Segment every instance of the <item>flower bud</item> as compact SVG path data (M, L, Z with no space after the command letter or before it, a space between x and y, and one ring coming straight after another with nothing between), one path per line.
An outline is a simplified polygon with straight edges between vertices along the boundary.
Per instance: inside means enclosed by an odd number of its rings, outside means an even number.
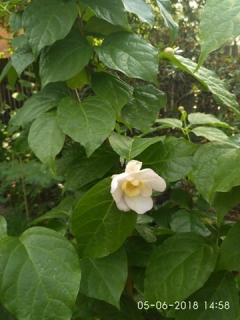
M164 53L165 52L169 54L174 55L174 50L170 47L168 47L164 49Z

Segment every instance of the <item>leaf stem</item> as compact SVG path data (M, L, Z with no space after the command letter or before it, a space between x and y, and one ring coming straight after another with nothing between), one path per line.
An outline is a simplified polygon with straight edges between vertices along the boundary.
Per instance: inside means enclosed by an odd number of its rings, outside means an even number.
M24 180L24 174L22 160L21 156L20 155L19 160L21 171L21 176L22 188L24 200L25 208L26 218L28 222L29 220L29 214L28 203L26 194L26 190Z
M75 92L77 97L80 102L81 100L77 89L75 89Z
M132 279L130 271L130 269L128 266L128 274L125 286L125 291L128 296L132 299L133 299L133 286Z

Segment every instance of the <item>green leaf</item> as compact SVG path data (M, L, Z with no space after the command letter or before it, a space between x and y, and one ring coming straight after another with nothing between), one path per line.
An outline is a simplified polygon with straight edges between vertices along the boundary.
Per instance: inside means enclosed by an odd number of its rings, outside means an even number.
M142 138L132 138L118 134L113 131L110 135L109 137L109 141L111 145L115 152L121 156L129 161L129 160L133 159L147 148L153 144L160 141L164 140L164 137Z
M32 51L29 45L30 44L27 44L15 50L11 57L12 62L12 66L14 67L18 74L20 77L20 75L24 69L26 69L30 64L34 62L35 59Z
M67 80L71 78L83 69L88 63L93 53L93 49L86 39L82 36L80 32L76 30L72 30L63 40L59 40L50 47L43 49L41 53L40 60L40 68L39 72L43 87L47 84L51 82L63 81Z
M145 288L145 300L154 303L157 301L164 301L167 303L173 303L176 301L181 301L185 299L204 284L214 269L217 257L217 251L216 247L209 244L203 236L191 233L183 233L172 236L156 249L146 269Z
M77 201L77 199L72 196L67 196L69 197L64 198L58 205L51 210L46 213L38 218L30 222L30 226L32 226L44 221L47 222L47 223L44 224L47 225L48 222L48 220L55 219L65 219L69 218L72 212L73 208Z
M165 53L160 53L160 59L165 59L169 60L172 64L185 71L194 77L198 80L214 94L223 105L228 106L240 119L240 112L238 103L236 100L236 96L228 91L226 88L226 84L221 80L218 77L214 72L203 67L200 68L195 72L197 66L198 65L191 60L178 55L173 56L173 55Z
M78 8L75 2L71 1L65 2L57 0L37 0L30 3L24 11L22 18L22 25L26 35L29 40L29 43L33 51L35 56L37 56L41 49L46 46L50 46L56 41L64 38L68 34L71 29L76 18L78 13Z
M17 73L14 67L12 66L11 66L7 73L7 80L9 85L13 87L14 87L18 79L19 78ZM3 70L3 71L5 70L5 66ZM0 81L1 83L1 79ZM8 66L8 63L7 64Z
M171 190L170 199L173 201L182 208L184 208L188 209L192 208L193 202L192 197L186 190L177 188Z
M171 37L170 41L172 42L177 36L178 32L178 25L173 19L170 13L171 5L169 1L170 0L157 0L157 4L159 8L165 24L170 30Z
M152 25L153 27L154 17L151 5L147 4L144 0L123 0L124 8L125 6L126 11L136 14L141 21L144 22L148 23L151 27Z
M191 125L206 125L206 124L214 126L228 128L232 128L226 123L221 121L215 116L211 114L207 114L198 112L194 113L192 113L188 115L188 120Z
M72 231L77 240L78 248L79 251L82 256L88 256L94 258L100 258L106 256L115 251L119 248L134 229L136 221L136 212L122 212L118 210L110 193L111 178L106 179L101 181L86 193L81 199L75 208L72 215Z
M53 169L53 164L55 157L61 150L63 146L65 140L65 136L58 125L55 112L49 112L42 115L33 122L30 128L28 139L29 146L35 154L41 161L52 169Z
M14 151L17 153L21 153L25 154L29 152L30 150L28 143L28 130L23 130L14 142Z
M103 301L88 297L79 294L79 296L75 310L74 316L78 319L95 319L100 317L105 320L144 320L141 312L138 308L134 300L126 295L122 295L120 302L121 311L115 307Z
M146 242L142 237L135 236L133 237L128 238L125 244L126 251L128 258L128 262L130 266L146 267L149 262L150 258L154 251L156 247L155 244Z
M212 142L203 145L199 147L195 154L193 158L193 175L195 184L198 191L205 199L209 202L212 196L212 190L215 180L213 174L216 168L219 157L225 153L227 153L232 150L235 150L236 147L229 145L231 144L226 144L218 142ZM223 170L220 175L224 174L225 177L225 174Z
M231 141L227 135L219 129L218 128L214 128L203 126L199 127L197 127L191 130L196 136L201 136L205 138L210 141L214 141L227 142L231 143Z
M61 163L63 163L64 170L64 176L66 177L66 181L64 185L64 190L76 190L81 188L93 181L102 178L111 168L117 161L119 157L109 148L105 146L100 146L88 159L85 153L83 148L78 148L75 153L69 155L69 149L63 156L60 162L60 166L62 166Z
M31 47L29 45L27 37L26 38L25 34L20 34L20 35L12 39L11 44L12 47L18 48L23 47L25 46L28 51L32 53L34 61L35 59L35 58L32 51Z
M96 0L81 0L81 3L85 5L91 9L96 15L97 17L105 20L113 24L114 25L119 25L126 26L128 25L127 16L126 12L125 12L123 4L121 0L111 0L111 2L110 2L106 0L98 0L96 4Z
M210 234L209 230L205 226L204 224L200 222L194 211L190 212L186 210L179 210L171 216L171 220L170 224L171 228L174 232L194 232L198 234L200 234L204 236L209 236Z
M233 275L227 272L214 272L209 278L202 288L197 291L186 300L186 305L191 307L177 311L176 316L176 320L189 320L196 319L194 320L212 319L225 320L236 319L239 312L239 307L238 294L236 286ZM194 302L195 304L195 308L193 308Z
M211 205L216 212L218 220L218 225L221 225L222 220L225 215L234 207L240 203L240 196L239 198L240 190L240 186L236 186L238 187L234 187L228 192L216 192L213 196L211 200Z
M15 12L10 16L9 23L10 26L15 32L20 30L21 28L22 30L22 17L23 11L17 11L19 12Z
M157 238L152 228L148 227L149 226L139 225L137 223L136 228L137 233L147 242L150 243L156 242L157 240Z
M123 120L130 124L131 126L144 132L148 131L150 127L154 124L155 120L158 116L159 110L165 106L166 102L166 96L163 92L152 86L143 86L139 87L135 87L134 90L132 99L129 102L122 110L122 116Z
M69 88L73 89L82 88L84 85L89 84L90 84L90 77L88 72L85 67L84 69L83 69L67 81L67 84Z
M157 119L156 118L155 123L159 123L161 124L161 128L163 129L170 128L177 128L182 129L182 121L181 121L177 119L167 118L163 118L165 119Z
M240 185L240 165L239 167L240 159L240 149L236 149L234 150L228 150L230 151L224 153L219 157L216 168L213 175L214 177L214 182L212 192L226 192L230 191L233 187L238 186Z
M1 299L6 308L20 320L33 319L56 319L63 320L70 319L77 295L79 290L80 280L80 276L79 261L74 247L63 236L52 230L41 227L35 227L27 230L18 238L6 237L2 237L0 243L0 279L1 287L0 289Z
M103 72L98 72L94 74L93 75L91 80L92 84L92 88L95 93L102 98L105 99L110 102L110 103L116 110L117 114L120 114L120 112L123 106L129 101L133 94L133 87L132 87L122 80L115 76L109 73Z
M76 101L71 98L66 98L62 100L60 104L57 112L57 116L58 122L63 132L70 136L73 140L79 142L84 146L86 153L88 157L100 146L114 128L115 124L115 110L111 107L107 101L97 97L90 97L80 102Z
M56 107L63 98L70 95L70 93L67 87L64 83L54 83L48 85L41 91L30 97L24 104L17 112L15 116L9 121L11 125L21 126L26 124L37 118L42 114Z
M0 215L0 237L8 235L7 234L7 224L6 220L3 215Z
M3 80L13 68L12 63L13 62L9 59L7 63L3 69L0 75L0 84L1 84Z
M94 35L101 35L108 36L109 34L121 31L125 30L124 29L124 28L118 25L114 25L105 20L100 19L95 16L94 16L90 18L84 26L84 31L85 29L88 33L92 33Z
M112 254L107 256L100 259L85 258L80 261L80 266L82 273L82 279L80 288L80 292L86 296L95 298L101 300L105 301L115 306L120 310L120 298L125 286L126 281L128 273L127 262L127 257L125 252L123 248L121 248Z
M99 47L94 48L98 54L101 61L108 67L122 72L128 76L134 78L138 78L155 83L157 82L158 64L157 50L146 40L135 34L126 32L119 32L110 35L104 39L103 44Z
M240 271L240 236L239 238L240 230L240 222L238 222L232 227L221 245L220 250L219 258L217 266L217 270Z
M201 35L201 53L198 64L198 67L203 63L209 53L217 49L223 45L227 41L232 38L236 38L240 34L239 27L239 0L210 0L212 1L207 1L202 12L201 17L201 21L199 26Z
M190 142L184 139L180 138L170 137L171 138L166 138L163 142L159 142L151 146L144 151L138 158L138 160L142 161L144 166L152 169L169 182L175 181L179 180L187 175L192 169L192 157L197 147Z

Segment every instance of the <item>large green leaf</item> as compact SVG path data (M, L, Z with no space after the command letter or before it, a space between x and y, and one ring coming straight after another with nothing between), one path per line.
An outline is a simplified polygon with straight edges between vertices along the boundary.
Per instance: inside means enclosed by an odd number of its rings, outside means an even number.
M14 67L18 74L19 76L22 72L22 71L32 63L33 63L35 59L32 51L29 45L29 44L24 45L24 46L19 48L15 51L14 52L11 57L12 62L12 66Z
M210 233L206 226L202 223L200 221L194 211L190 211L184 210L183 209L178 211L171 216L171 220L170 225L172 230L176 232L194 232L198 234L200 234L204 236L209 236Z
M195 154L193 158L193 175L195 184L197 189L202 196L208 201L210 201L212 194L212 188L214 184L214 178L213 173L216 169L218 160L221 155L232 150L237 149L233 145L216 142L212 142L203 145L199 147ZM225 172L223 170L220 174L225 176Z
M170 13L171 7L169 0L157 0L157 4L159 8L165 24L170 30L171 37L171 41L173 41L176 37L178 33L178 25L173 19Z
M113 131L110 135L109 137L109 141L114 151L122 157L127 159L128 161L135 158L138 155L151 145L156 143L157 142L164 140L165 137L142 138L132 138L118 134Z
M128 258L128 262L130 266L145 267L146 267L149 262L150 258L154 251L156 247L155 244L146 242L143 238L136 236L128 238L125 244L126 251Z
M125 82L117 77L109 73L103 72L100 72L93 74L91 81L92 85L92 88L97 95L109 101L111 105L115 108L117 113L120 114L120 112L123 106L129 101L133 94L133 88Z
M101 300L105 301L119 308L120 308L120 298L125 286L126 281L128 273L127 262L127 257L125 252L123 248L121 248L112 254L107 256L100 259L85 258L80 261L80 266L82 274L82 279L80 288L80 292L86 296L95 298Z
M96 15L97 17L105 20L113 24L114 25L119 25L126 26L128 25L127 16L126 12L125 12L123 4L121 0L110 0L112 1L104 0L98 0L97 2L94 0L81 0L81 3L85 5L91 9Z
M143 0L122 0L126 11L136 14L139 18L142 21L147 23L151 26L152 26L154 21L154 17L152 9L152 7Z
M155 123L157 123L161 124L160 128L164 129L169 128L175 128L182 129L183 124L182 121L178 120L179 119L165 118L159 118L161 119L157 119L156 118Z
M196 136L200 136L205 138L210 141L214 141L227 142L231 143L231 141L227 135L224 132L217 128L204 126L200 126L202 127L197 127L191 130Z
M209 244L207 240L203 236L191 233L184 233L175 235L168 239L160 246L155 251L146 269L145 288L145 299L153 303L157 301L164 301L167 303L173 303L176 301L181 301L185 299L204 284L214 269L217 257L217 251L216 247Z
M36 57L40 51L43 47L52 45L56 40L62 39L68 34L77 16L78 12L78 7L74 1L70 1L66 2L59 0L37 0L30 3L24 11L22 18L22 25L26 35L29 40L29 43Z
M236 100L236 96L228 91L226 88L226 84L223 81L219 79L217 75L212 71L203 67L200 68L195 72L197 64L191 60L178 55L174 56L165 52L160 54L160 59L166 59L170 61L174 65L185 71L197 79L213 93L223 105L228 106L240 119L240 112L238 103Z
M166 96L163 92L152 86L142 86L140 87L135 87L134 90L132 99L129 102L122 110L122 116L123 120L130 124L131 126L144 132L148 130L153 125L155 121L158 116L159 110L165 106L166 102Z
M85 29L88 33L92 33L94 35L101 35L108 36L109 34L117 32L122 31L125 29L119 25L114 25L107 21L96 17L95 15L88 20L84 26L84 31Z
M232 227L223 242L220 248L219 261L218 259L217 269L219 270L240 271L240 236L239 238L240 230L240 222L238 222Z
M40 58L40 69L39 71L43 87L47 84L51 82L64 81L69 79L82 70L88 63L93 53L93 49L86 39L82 36L80 32L76 30L72 30L65 38L54 43L51 47L45 48L42 50Z
M197 147L190 142L184 139L180 139L173 137L169 137L171 138L166 138L163 142L159 142L151 146L144 151L139 157L137 158L143 162L144 167L148 167L152 169L169 182L176 181L186 176L192 169L192 157Z
M224 320L237 319L239 312L239 307L238 294L236 286L233 275L228 272L222 272L216 272L212 273L207 281L202 288L197 291L188 298L183 306L188 306L185 308L180 309L176 314L176 320L200 320L213 319Z
M240 149L236 149L234 150L229 150L229 152L226 152L219 157L214 175L214 182L212 192L226 192L230 191L233 187L238 186L240 185L240 165L239 167L240 159Z
M84 147L86 151L87 156L90 156L103 142L108 136L110 132L114 129L115 123L115 112L113 108L107 101L97 97L90 97L80 102L76 101L71 98L66 98L62 100L60 104L57 112L57 116L58 122L63 132L70 136L73 140L81 143Z
M94 258L100 258L106 256L115 251L122 245L126 238L130 235L134 228L136 223L136 212L122 212L118 210L110 193L111 178L106 179L101 181L86 193L81 199L75 208L72 215L72 231L77 240L78 250L82 256L88 256Z
M70 320L72 312L79 289L80 281L80 271L78 258L75 249L63 236L52 230L41 227L36 227L26 230L19 238L7 237L0 238L0 291L1 299L6 308L20 320L35 319L49 319Z
M145 80L156 83L157 82L158 64L157 50L146 40L135 34L127 32L119 32L110 35L106 37L101 46L95 48L95 49L99 56L101 61L108 67L113 69L118 70L124 73L129 77L135 78L139 78Z
M64 134L58 125L55 112L49 112L42 115L33 122L30 128L28 139L28 142L30 147L38 158L45 164L51 168L53 168L53 164L55 157L61 150L63 146L65 138Z
M226 123L221 121L215 116L211 114L207 114L198 112L194 113L190 113L188 116L188 120L191 125L209 125L219 127L228 128L232 128Z
M201 35L201 53L198 66L200 66L204 61L209 53L217 49L223 45L227 41L232 38L236 38L240 34L239 25L239 16L240 12L238 0L208 0L205 5L201 15L201 21L199 26Z
M234 207L240 203L240 196L239 198L240 190L240 186L237 186L232 188L229 192L216 192L213 196L211 200L211 205L216 212L218 220L218 224L221 225L222 220L225 215Z
M88 159L83 147L77 146L72 147L76 150L71 150L67 149L64 153L58 164L58 166L61 170L60 174L64 176L66 179L64 186L64 190L76 190L81 188L91 182L98 179L103 177L111 168L118 159L118 155L114 152L109 147L103 146L99 147Z
M70 93L67 87L64 83L54 83L46 86L43 90L32 96L31 96L17 112L15 116L10 120L10 125L16 125L20 126L30 122L42 114L57 106L61 99L69 95Z

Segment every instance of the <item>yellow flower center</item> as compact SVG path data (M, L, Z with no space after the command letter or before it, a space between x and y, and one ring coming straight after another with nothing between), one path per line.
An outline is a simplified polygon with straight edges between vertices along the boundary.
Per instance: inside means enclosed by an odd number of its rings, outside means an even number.
M126 195L130 197L134 197L140 194L141 190L142 189L144 188L144 184L143 182L138 180L139 179L135 179L131 181L124 181L124 183L122 185L122 189Z

